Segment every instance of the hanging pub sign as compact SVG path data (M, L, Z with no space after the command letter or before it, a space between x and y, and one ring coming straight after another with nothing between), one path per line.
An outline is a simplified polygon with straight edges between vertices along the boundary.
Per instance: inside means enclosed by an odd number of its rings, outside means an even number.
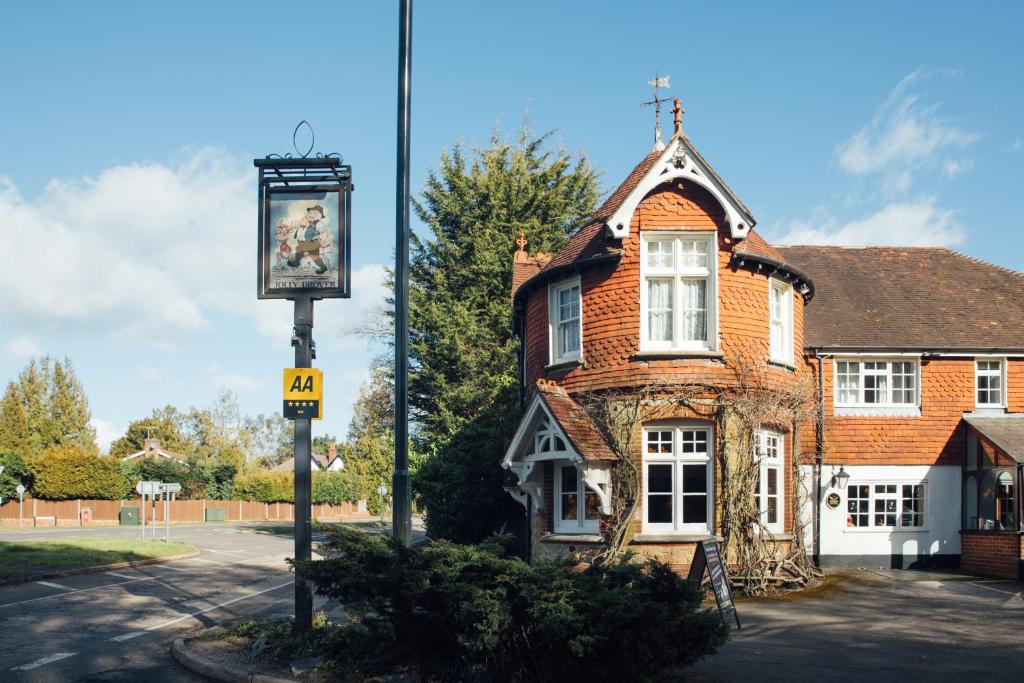
M343 164L339 156L319 156L315 158L285 158L274 156L255 160L254 164L259 170L259 234L258 299L348 298L350 294L350 204L352 188L351 167Z
M699 587L702 583L706 573L710 582L723 622L728 626L730 612L735 621L737 628L741 628L740 622L724 565L717 542L713 540L703 540L697 545L687 580Z

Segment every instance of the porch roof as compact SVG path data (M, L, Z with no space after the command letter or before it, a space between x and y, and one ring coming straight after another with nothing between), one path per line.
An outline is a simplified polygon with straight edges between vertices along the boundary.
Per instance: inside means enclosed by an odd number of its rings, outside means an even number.
M573 447L584 461L614 461L618 458L611 449L595 425L585 411L569 396L565 390L554 383L541 380L537 382L537 391L540 397L571 443Z
M1018 463L1024 463L1024 414L1017 415L993 416L964 416L965 421L976 431L994 444L1011 458Z

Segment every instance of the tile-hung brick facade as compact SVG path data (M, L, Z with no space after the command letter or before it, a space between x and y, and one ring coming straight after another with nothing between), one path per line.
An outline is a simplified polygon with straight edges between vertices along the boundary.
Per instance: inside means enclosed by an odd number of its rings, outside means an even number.
M559 253L527 255L523 239L513 261L513 303L521 343L522 420L501 465L510 472L508 490L528 511L534 558L597 547L603 517L613 512L612 470L618 458L580 404L585 397L669 385L721 387L736 383L738 370L754 368L769 390L787 391L802 383L819 385L822 419L799 427L766 424L756 431L756 458L763 464L755 498L765 527L784 545L799 524L813 559L826 566L915 567L957 564L984 573L1015 576L1022 565L1020 488L1024 447L1024 279L1022 275L944 249L772 247L757 234L749 211L691 144L678 121L670 143L651 152ZM722 534L722 449L729 446L717 423L689 407L648 414L636 426L632 459L642 480L627 546L638 554L659 557L685 571L698 541ZM802 511L795 511L794 490L808 493ZM793 458L799 457L801 481L792 482Z

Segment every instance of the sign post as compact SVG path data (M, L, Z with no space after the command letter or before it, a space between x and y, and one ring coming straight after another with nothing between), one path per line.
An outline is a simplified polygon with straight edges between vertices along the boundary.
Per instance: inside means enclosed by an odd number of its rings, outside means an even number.
M727 613L731 613L736 623L737 629L742 629L733 598L725 567L722 561L717 542L713 540L705 540L698 543L687 579L698 587L702 584L706 572L709 578L719 611L725 624L728 625Z
M16 488L19 498L19 528L23 528L23 499L26 489L23 484L19 484Z
M253 161L259 172L259 203L257 293L258 299L288 299L294 302L292 345L294 349L294 369L286 369L282 416L294 420L294 544L295 561L311 560L311 420L322 418L323 380L321 371L311 368L316 355L316 346L312 336L314 300L350 297L350 253L352 172L337 154L309 156L315 143L314 136L305 152L299 151L296 137L303 126L313 131L304 120L294 129L293 142L299 157L272 155ZM295 571L295 630L301 634L312 629L312 589L300 571Z

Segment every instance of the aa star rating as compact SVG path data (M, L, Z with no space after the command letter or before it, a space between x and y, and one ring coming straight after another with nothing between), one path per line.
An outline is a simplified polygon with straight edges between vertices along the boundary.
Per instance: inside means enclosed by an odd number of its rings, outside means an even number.
M285 368L283 380L283 407L282 414L287 419L322 419L323 381L323 374L321 370L314 368Z

